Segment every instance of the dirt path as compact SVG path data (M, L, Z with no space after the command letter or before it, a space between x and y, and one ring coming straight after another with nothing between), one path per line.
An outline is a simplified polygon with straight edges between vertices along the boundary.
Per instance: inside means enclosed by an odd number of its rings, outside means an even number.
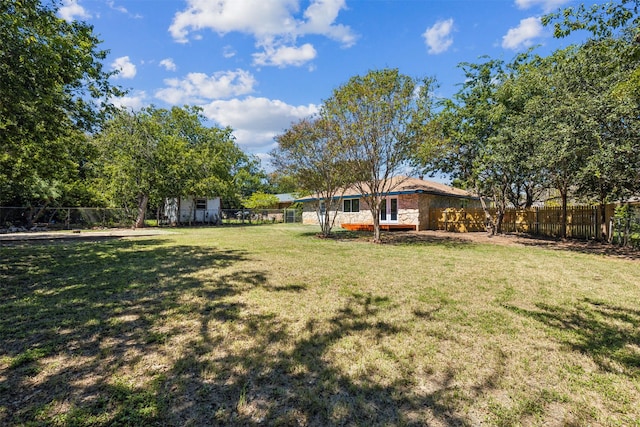
M0 234L0 243L5 242L33 241L52 240L84 240L113 238L136 237L164 235L173 233L166 230L154 228L145 228L143 229L118 229L96 230L54 231L26 232Z

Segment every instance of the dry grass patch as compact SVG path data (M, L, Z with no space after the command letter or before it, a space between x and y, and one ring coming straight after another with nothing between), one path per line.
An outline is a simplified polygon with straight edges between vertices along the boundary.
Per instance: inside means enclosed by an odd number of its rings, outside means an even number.
M94 242L20 243L0 247L0 312L0 424L49 425L526 425L634 425L640 417L640 262L567 250L552 250L546 245L500 245L434 238L406 239L387 234L388 245L372 245L362 233L343 233L336 239L315 239L315 230L299 226L274 226L177 230L173 235Z

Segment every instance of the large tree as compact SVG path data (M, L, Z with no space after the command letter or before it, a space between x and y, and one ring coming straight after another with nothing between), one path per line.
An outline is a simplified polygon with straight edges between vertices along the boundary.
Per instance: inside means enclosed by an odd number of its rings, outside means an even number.
M489 59L478 64L464 63L460 65L465 75L465 80L459 92L450 100L443 100L442 108L436 119L439 137L427 139L419 151L420 156L427 169L437 170L449 174L456 183L479 195L485 209L485 214L491 227L492 233L500 233L504 213L515 186L518 173L522 168L516 163L520 161L510 146L514 138L514 134L500 131L510 113L510 107L500 102L498 89L506 77L504 63L500 61ZM489 213L490 204L496 208L495 215Z
M330 98L324 102L321 115L332 129L332 136L337 142L350 167L353 186L357 188L371 211L374 229L374 242L380 242L380 214L386 195L402 184L402 180L397 178L400 174L411 175L411 162L417 149L428 133L432 112L432 101L431 96L435 83L433 79L418 80L402 74L396 69L372 70L364 76L354 76L344 85L335 90Z
M93 28L82 22L68 22L57 17L55 3L41 4L40 0L5 0L0 3L0 125L0 204L45 204L58 197L64 189L65 180L74 175L73 169L78 167L77 150L71 145L78 141L78 133L94 130L102 117L110 97L121 92L109 84L110 73L103 71L102 62L107 52L98 48L100 41L93 33Z
M200 110L195 107L160 109L151 106L136 112L121 110L108 122L95 140L102 154L99 160L103 169L103 188L114 202L128 209L137 211L135 225L142 228L149 201L160 204L167 198L179 198L183 196L223 196L234 193L234 172L245 157L233 140L230 129L210 128L204 126Z
M345 153L333 131L333 126L327 121L318 117L299 120L282 134L276 137L278 147L271 153L273 165L282 173L294 177L300 190L304 191L313 195L312 205L318 218L322 235L326 237L330 235L345 188L352 180L352 170L346 162Z
M640 192L640 65L640 3L636 0L622 0L590 6L582 5L543 17L543 24L554 26L555 37L564 37L576 31L586 31L588 35L587 41L571 50L571 55L565 58L562 79L573 86L572 92L582 98L573 115L586 118L580 125L587 130L582 133L588 144L584 161L578 175L577 194L604 205L607 201L620 200ZM607 225L601 223L602 235L606 235ZM604 207L600 217L605 218Z

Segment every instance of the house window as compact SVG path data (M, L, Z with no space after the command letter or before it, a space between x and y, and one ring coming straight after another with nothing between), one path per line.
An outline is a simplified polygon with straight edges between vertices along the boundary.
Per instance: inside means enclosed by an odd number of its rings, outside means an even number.
M206 210L207 205L206 200L206 199L201 198L203 199L196 199L195 204L196 211L197 210Z
M343 212L359 212L359 199L351 199L347 200L343 200Z

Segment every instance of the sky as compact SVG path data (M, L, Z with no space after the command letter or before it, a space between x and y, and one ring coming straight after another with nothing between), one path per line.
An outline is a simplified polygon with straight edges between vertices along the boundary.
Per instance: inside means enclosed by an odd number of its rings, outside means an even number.
M210 124L233 128L237 144L246 152L262 159L264 168L269 169L268 154L275 146L274 138L300 119L313 115L334 90L356 75L363 75L373 69L396 68L402 73L416 78L434 77L438 84L433 96L450 99L464 79L458 64L465 62L481 62L483 56L509 61L534 45L541 55L568 44L571 40L553 38L552 29L541 25L540 17L549 12L580 3L572 0L63 0L58 15L67 20L82 20L93 26L95 34L102 40L101 48L110 51L104 65L109 70L119 70L111 82L129 91L125 97L115 100L116 104L135 110L152 104L160 108L188 105L200 105Z

